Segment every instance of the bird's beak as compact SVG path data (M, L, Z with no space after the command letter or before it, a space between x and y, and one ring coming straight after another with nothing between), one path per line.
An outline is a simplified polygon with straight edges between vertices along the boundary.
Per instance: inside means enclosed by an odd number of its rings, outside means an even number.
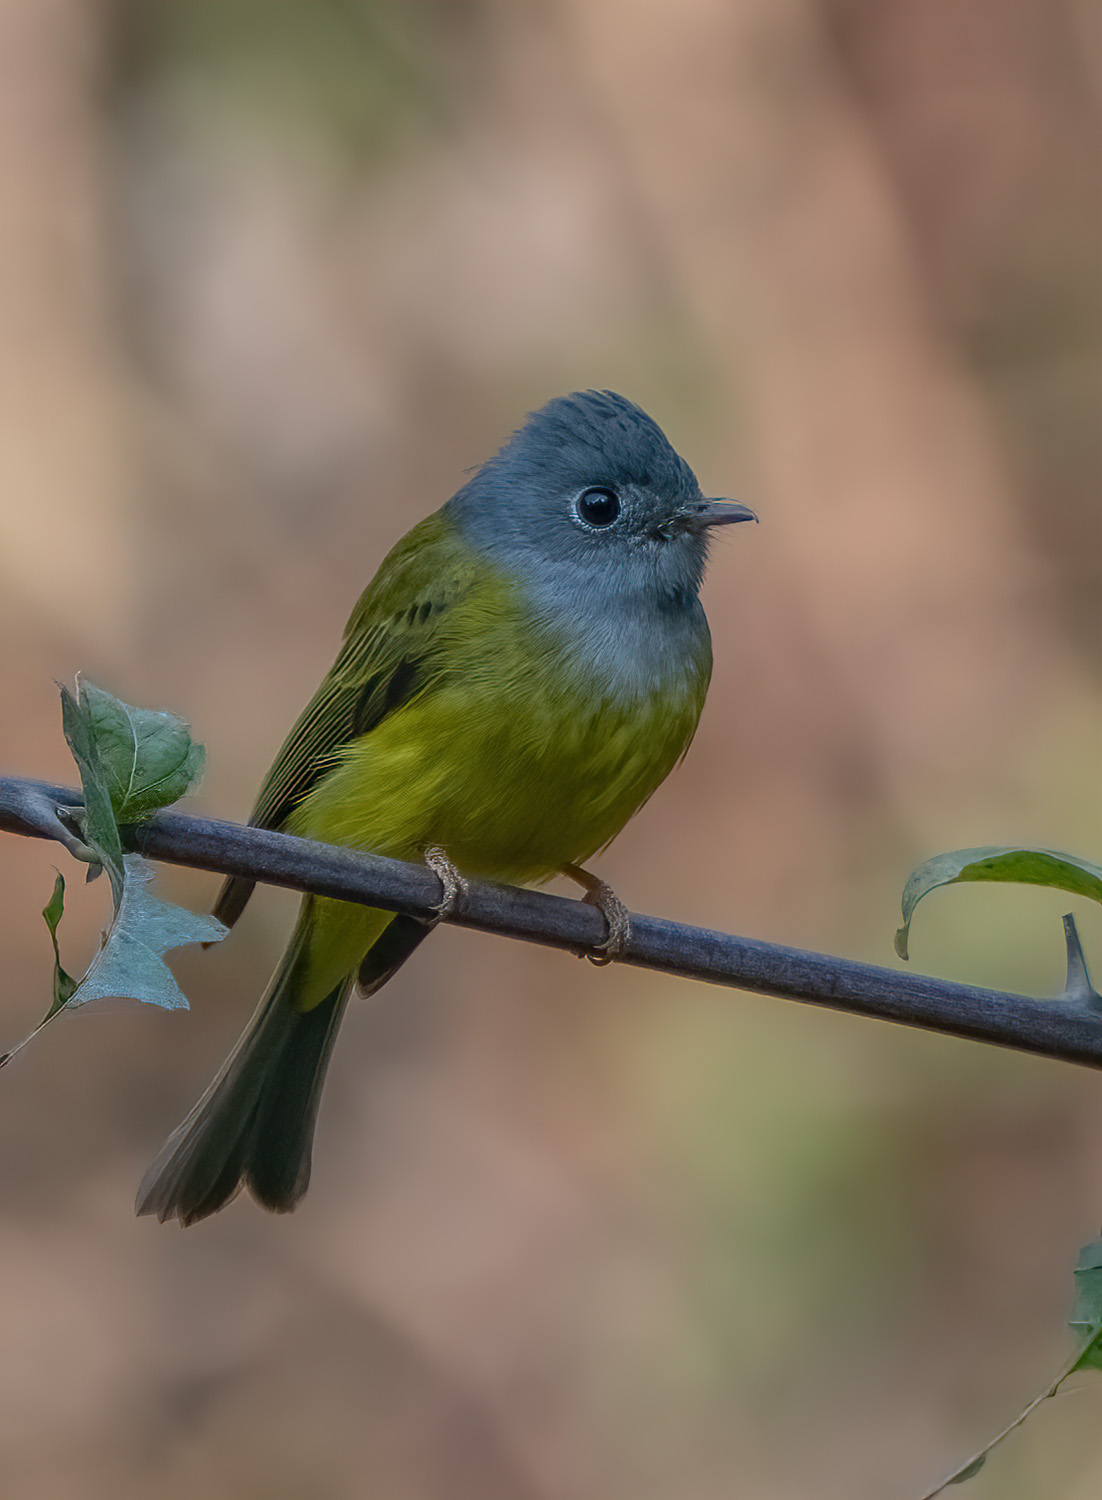
M720 499L707 499L685 507L681 514L684 523L696 530L751 520L757 522L758 518L755 512L745 505L732 501Z

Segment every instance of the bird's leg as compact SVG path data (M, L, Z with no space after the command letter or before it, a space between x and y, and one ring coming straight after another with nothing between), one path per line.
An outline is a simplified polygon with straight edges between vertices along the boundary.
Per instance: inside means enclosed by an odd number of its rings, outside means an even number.
M452 914L461 903L467 893L467 883L441 846L431 845L424 850L425 863L439 879L442 889L441 900L434 904L431 925L435 925Z
M599 966L608 964L621 955L631 935L630 915L628 909L607 883L578 865L567 864L561 867L561 872L585 890L584 902L597 908L605 918L607 933L602 941L579 954Z

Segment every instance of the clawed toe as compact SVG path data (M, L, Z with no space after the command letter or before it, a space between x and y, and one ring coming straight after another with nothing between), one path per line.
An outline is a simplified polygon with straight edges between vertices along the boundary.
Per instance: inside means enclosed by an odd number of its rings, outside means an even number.
M596 966L605 966L622 955L631 936L631 923L628 909L609 885L580 866L570 865L563 867L563 873L583 887L585 894L582 898L584 902L597 908L605 919L607 931L604 939L588 948L577 951L579 957L585 957Z
M433 905L433 925L451 916L462 903L467 891L467 883L442 847L434 845L425 849L424 854L425 863L439 879L442 889L441 900Z

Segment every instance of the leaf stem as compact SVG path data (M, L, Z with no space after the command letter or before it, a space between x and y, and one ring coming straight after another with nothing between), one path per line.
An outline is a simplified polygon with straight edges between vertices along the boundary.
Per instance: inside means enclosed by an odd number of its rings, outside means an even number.
M59 1006L50 1010L42 1020L16 1045L0 1054L0 1069L6 1066L59 1015L63 1012L65 1006Z
M1084 1354L1097 1337L1095 1330L1067 1361L1049 1387L1036 1397L1001 1431L982 1448L935 1487L922 1496L920 1500L933 1500L951 1486L960 1482L977 1472L993 1449L1025 1422L1032 1413L1045 1401L1055 1396L1063 1382L1077 1367Z

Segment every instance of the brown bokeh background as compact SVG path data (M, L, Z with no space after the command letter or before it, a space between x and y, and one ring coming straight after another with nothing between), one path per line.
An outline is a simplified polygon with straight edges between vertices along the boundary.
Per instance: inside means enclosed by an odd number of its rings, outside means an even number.
M902 882L916 860L942 848L1022 839L1100 856L1101 30L1091 0L0 0L0 613L4 770L70 780L53 683L80 670L126 699L184 713L210 752L199 809L240 818L282 734L330 661L348 608L388 547L536 404L570 387L614 386L651 409L712 491L749 500L763 519L718 547L706 590L718 664L692 755L600 864L632 907L888 963ZM61 1019L0 1081L0 1466L5 1500L879 1500L916 1495L1011 1417L1066 1356L1073 1260L1102 1217L1102 1096L1096 1077L1056 1064L445 930L344 1030L326 1094L309 1197L293 1219L271 1220L246 1201L187 1234L131 1217L136 1180L249 1014L289 923L288 898L265 892L223 949L174 960L194 1012L172 1016L123 1003ZM1061 896L977 886L937 894L920 911L911 951L917 968L1043 994L1061 986ZM1102 1490L1098 1376L1045 1405L967 1490L977 1500L1086 1500ZM9 837L0 848L3 1041L22 1035L45 1006L50 952L39 917L58 851ZM96 940L105 894L74 881L62 938L74 968ZM214 879L165 870L161 890L202 907ZM1078 902L1084 939L1102 971L1097 912Z

